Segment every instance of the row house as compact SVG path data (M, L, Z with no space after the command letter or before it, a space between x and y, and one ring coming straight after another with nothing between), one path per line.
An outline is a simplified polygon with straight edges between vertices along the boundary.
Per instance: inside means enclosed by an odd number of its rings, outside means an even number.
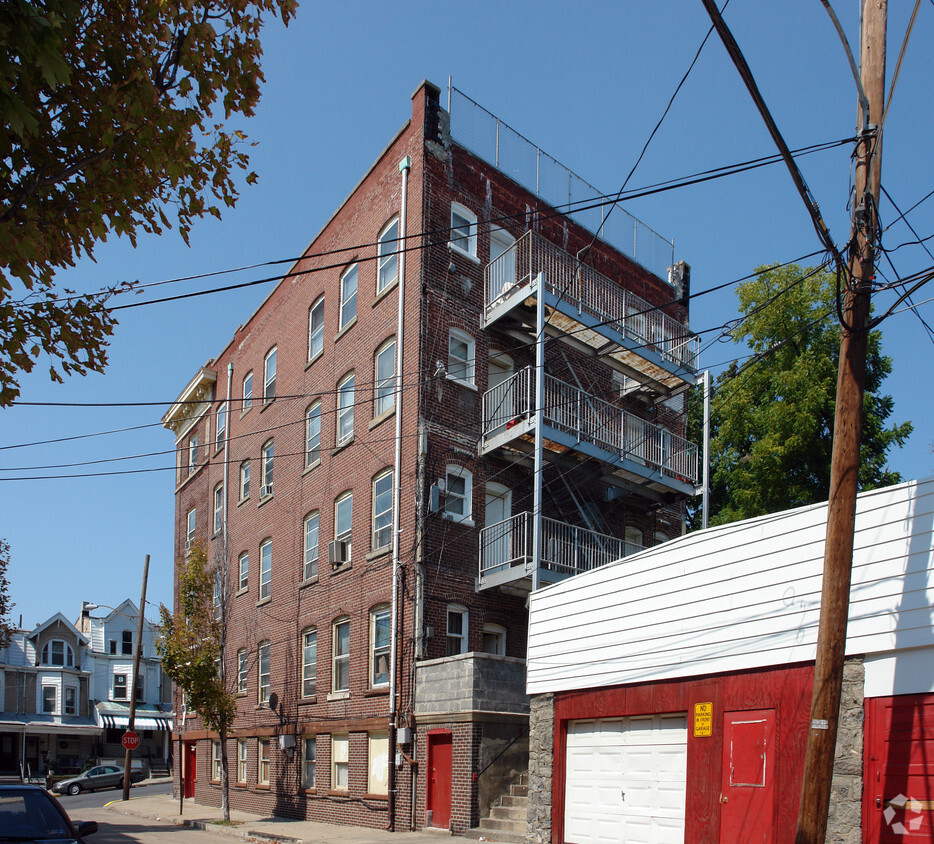
M617 208L612 222L630 226L625 251L610 244L608 213L589 202L562 208L578 178L549 158L524 173L500 156L501 142L528 143L456 90L442 109L439 89L425 81L412 96L412 115L297 262L219 354L199 368L162 420L176 441L175 552L180 561L199 545L215 571L217 608L225 627L224 673L239 705L228 747L232 807L315 820L404 830L434 827L460 832L477 826L528 763L528 703L525 674L529 592L681 535L686 497L696 492L698 449L685 438L684 392L696 382L697 341L688 328L689 268L673 261L672 245ZM222 748L194 711L179 720L175 778L186 796L219 805ZM535 178L546 171L561 188L551 196Z

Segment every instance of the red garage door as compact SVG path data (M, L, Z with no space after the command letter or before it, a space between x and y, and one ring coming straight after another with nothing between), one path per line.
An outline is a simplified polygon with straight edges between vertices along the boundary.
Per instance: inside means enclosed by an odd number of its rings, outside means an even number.
M934 844L934 694L925 694L866 699L864 810L864 840L881 844Z

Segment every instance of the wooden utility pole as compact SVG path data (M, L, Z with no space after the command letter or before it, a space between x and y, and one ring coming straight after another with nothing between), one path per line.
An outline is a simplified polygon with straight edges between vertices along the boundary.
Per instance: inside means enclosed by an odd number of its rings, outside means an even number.
M134 651L132 687L130 697L129 714L127 732L133 732L135 727L136 693L138 682L144 624L149 562L150 562L150 554L145 555L140 602L138 613L137 632ZM129 746L125 748L125 758L123 788L123 801L129 800L133 751Z
M852 236L848 257L850 278L845 287L836 401L830 491L828 507L820 617L811 712L795 844L825 844L841 694L852 567L866 353L877 219L876 211L881 179L881 138L877 130L883 114L885 64L887 0L862 0L862 23L860 37L860 77L868 103L868 113L860 104L860 135L857 148Z

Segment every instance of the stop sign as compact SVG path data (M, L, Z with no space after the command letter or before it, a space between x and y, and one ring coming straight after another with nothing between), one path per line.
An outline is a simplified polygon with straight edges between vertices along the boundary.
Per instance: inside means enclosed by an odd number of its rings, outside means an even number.
M140 738L137 732L127 731L122 735L122 744L125 749L130 750L134 750L140 745Z

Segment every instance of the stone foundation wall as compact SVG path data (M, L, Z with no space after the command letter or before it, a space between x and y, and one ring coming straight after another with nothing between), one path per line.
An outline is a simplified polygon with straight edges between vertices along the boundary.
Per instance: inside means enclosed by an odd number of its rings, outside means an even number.
M532 696L531 703L529 734L529 769L528 824L527 841L531 844L546 844L552 840L552 793L553 775L554 697L552 693Z
M828 821L826 840L827 844L862 844L861 829L864 723L864 666L862 657L854 657L846 660L844 672Z

